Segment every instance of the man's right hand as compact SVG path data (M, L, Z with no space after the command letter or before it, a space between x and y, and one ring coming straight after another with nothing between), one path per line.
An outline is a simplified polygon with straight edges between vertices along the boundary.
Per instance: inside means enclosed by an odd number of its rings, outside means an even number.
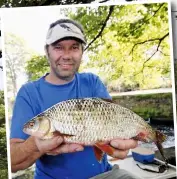
M84 150L84 147L82 145L76 144L66 144L62 142L64 141L63 137L59 136L55 136L55 137L51 139L47 139L43 140L38 138L35 138L35 142L37 147L39 151L40 152L44 154L52 155L56 155L64 153L68 153L80 151Z
M19 170L23 170L27 168L32 165L35 161L43 155L45 154L52 155L58 155L58 154L74 152L83 150L84 149L83 146L82 146L78 144L67 144L63 143L64 139L60 136L55 136L54 138L50 139L44 140L34 137L30 136L27 140L25 140L14 138L9 141L11 141L10 143L11 151L10 149L11 155L11 168L12 172L16 172Z

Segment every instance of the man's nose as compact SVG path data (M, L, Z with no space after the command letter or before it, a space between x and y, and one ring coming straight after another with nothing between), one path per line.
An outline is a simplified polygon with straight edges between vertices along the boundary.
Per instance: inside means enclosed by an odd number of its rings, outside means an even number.
M71 58L71 52L69 50L65 50L62 55L63 60L67 60Z

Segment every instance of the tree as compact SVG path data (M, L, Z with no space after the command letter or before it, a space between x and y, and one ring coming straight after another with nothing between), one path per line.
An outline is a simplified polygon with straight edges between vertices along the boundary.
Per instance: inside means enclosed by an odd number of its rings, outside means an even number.
M5 37L5 57L7 73L7 87L8 91L13 93L13 96L16 96L18 86L17 85L17 79L24 71L24 69L26 57L28 55L27 48L25 45L24 41L13 34L6 34Z
M167 3L156 3L152 4L147 4L116 6L101 6L97 8L78 8L74 14L70 12L70 17L80 22L85 27L88 40L88 44L86 48L90 56L90 61L85 64L84 68L89 67L91 68L96 66L100 69L100 73L104 74L104 78L108 81L123 79L125 85L129 86L137 84L141 89L146 88L155 88L160 86L163 82L159 82L166 78L170 80L170 58L169 39L168 12Z
M169 36L168 13L167 3L153 3L151 4L118 5L115 6L83 7L73 9L69 8L63 11L68 17L79 21L84 27L87 38L86 52L89 57L89 59L82 64L81 70L97 69L98 73L104 81L109 87L114 84L116 89L120 88L125 90L140 89L149 89L163 87L171 87L170 68L170 59ZM33 73L34 68L32 66L33 61L31 59L31 68L27 68L29 72ZM46 67L43 68L40 61L38 61L40 68L44 73ZM35 68L38 66L35 61Z
M47 56L43 56L35 55L28 61L27 60L26 68L26 72L27 70L29 80L33 80L37 79L43 75L45 75L43 74L49 71L49 66L48 61L46 57Z

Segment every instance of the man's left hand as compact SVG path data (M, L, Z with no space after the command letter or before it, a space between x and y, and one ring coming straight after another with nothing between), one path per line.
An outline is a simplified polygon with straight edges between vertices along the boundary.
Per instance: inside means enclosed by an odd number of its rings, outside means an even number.
M126 158L129 151L129 150L134 148L137 147L138 142L132 139L122 140L124 139L115 139L111 141L110 144L114 149L115 147L115 149L113 153L112 157L122 159Z

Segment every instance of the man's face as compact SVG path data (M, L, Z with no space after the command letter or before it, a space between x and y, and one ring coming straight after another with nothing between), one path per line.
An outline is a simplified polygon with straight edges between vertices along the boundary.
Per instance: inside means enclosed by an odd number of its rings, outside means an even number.
M74 75L78 70L80 65L83 52L82 51L82 44L75 40L63 40L58 42L53 45L49 45L48 48L48 53L51 71L51 74L60 79L68 81L73 79Z

